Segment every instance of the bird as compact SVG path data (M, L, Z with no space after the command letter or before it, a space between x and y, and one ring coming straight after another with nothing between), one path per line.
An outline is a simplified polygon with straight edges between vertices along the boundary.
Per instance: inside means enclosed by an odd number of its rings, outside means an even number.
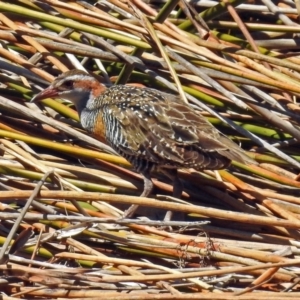
M144 188L141 197L149 197L154 187L152 179L153 171L164 173L173 180L173 197L180 198L183 190L183 186L178 176L178 169L188 169L192 168L199 171L206 169L211 170L218 170L227 168L233 160L243 163L254 163L252 159L248 157L242 149L230 139L221 133L202 116L177 96L146 87L137 87L130 85L114 85L107 87L92 75L86 72L76 69L62 73L56 78L51 85L33 97L32 102L37 102L47 98L61 98L71 101L77 109L82 127L89 132L97 139L105 141L120 155L130 162L134 169L143 176ZM125 212L124 217L129 217L135 214L138 205L133 205Z

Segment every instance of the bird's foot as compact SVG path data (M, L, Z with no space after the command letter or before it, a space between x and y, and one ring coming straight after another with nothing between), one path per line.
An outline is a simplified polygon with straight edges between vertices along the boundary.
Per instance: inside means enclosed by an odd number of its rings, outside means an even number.
M125 210L122 216L122 219L129 218L131 218L135 213L139 206L135 204L131 205L127 210Z

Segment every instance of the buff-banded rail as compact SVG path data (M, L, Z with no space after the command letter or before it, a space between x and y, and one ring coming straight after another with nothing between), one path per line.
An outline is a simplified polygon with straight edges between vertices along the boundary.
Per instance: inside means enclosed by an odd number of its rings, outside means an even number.
M223 169L229 166L232 160L244 163L254 163L238 145L222 134L202 116L174 95L163 93L154 89L136 87L128 85L114 85L108 88L93 76L83 71L77 70L71 70L57 77L50 86L35 96L31 101L39 101L46 98L62 98L73 102L79 114L82 127L93 135L96 139L105 140L114 150L131 163L135 170L143 176L144 182L144 189L141 196L148 197L153 189L151 174L154 170L162 172L169 176L173 181L173 196L177 198L181 197L183 186L177 175L177 170L181 168L187 168L216 170ZM123 215L128 217L133 215L138 206L134 205Z

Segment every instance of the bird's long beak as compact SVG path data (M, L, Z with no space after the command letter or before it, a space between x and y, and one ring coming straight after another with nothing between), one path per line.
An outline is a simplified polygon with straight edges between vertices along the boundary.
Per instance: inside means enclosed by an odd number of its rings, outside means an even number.
M49 86L49 87L39 93L32 98L30 102L37 102L47 98L51 98L59 96L58 95L58 90L54 88L51 86Z

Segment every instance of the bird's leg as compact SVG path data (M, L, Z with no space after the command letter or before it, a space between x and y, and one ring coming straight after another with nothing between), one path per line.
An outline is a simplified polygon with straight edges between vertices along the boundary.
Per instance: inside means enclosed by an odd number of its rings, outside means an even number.
M140 197L148 197L151 193L153 189L154 186L149 172L146 171L142 173L144 182L144 189ZM129 218L133 216L139 206L140 205L133 204L124 212L123 217L124 218Z
M173 182L173 197L178 198L180 199L182 194L183 189L183 185L180 179L179 180L177 169L172 169L170 170L163 170L163 171ZM170 221L173 215L173 211L167 211L167 212L164 218L164 221Z
M180 199L182 195L183 189L183 185L181 181L178 176L177 170L175 170L174 169L173 174L175 174L172 179L173 179L173 197L178 198Z

